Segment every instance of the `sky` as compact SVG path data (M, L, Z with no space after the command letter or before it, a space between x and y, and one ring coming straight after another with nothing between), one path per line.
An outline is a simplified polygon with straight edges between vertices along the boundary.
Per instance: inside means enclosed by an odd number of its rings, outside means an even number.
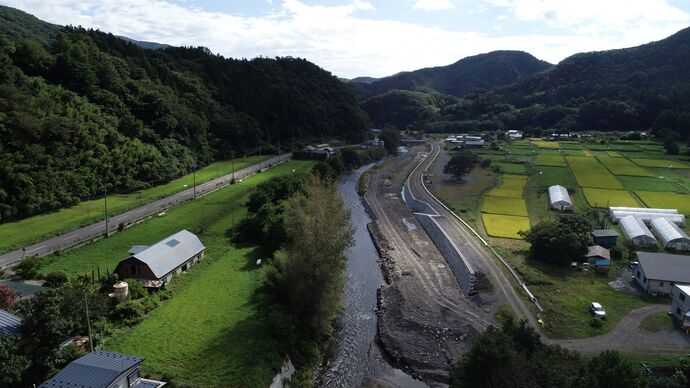
M662 39L690 25L690 0L225 0L0 0L0 4L17 8L52 23L92 28L140 40L187 46L204 46L226 57L243 58L289 56L306 58L336 75L345 78L364 76L380 77L426 67L447 65L465 57L495 50L522 50L554 64L575 53L629 47Z

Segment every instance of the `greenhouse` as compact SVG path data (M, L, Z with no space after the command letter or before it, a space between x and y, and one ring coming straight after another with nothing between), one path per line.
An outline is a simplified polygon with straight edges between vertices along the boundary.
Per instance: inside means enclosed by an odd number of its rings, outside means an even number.
M671 249L681 251L686 251L690 250L690 237L674 223L665 218L658 218L651 221L651 229L661 242L666 249Z
M643 221L633 216L626 216L619 219L619 225L626 239L632 243L636 247L652 247L657 245L657 241L651 232L647 227Z
M650 224L653 219L660 218L664 218L674 223L679 226L684 227L685 225L685 216L682 214L666 212L656 212L657 209L649 209L641 208L638 210L617 210L616 208L612 208L609 212L612 222L617 223L622 217L633 216L646 224ZM669 210L667 209L659 209L662 210Z
M564 186L557 185L549 187L550 205L551 209L562 211L572 211L573 205L567 190Z

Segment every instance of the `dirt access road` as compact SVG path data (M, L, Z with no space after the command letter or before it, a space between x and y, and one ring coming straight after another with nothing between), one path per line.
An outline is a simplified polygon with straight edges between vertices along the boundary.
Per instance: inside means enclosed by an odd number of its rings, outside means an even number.
M370 228L382 261L382 265L387 284L379 291L379 340L393 365L430 384L444 385L448 379L448 371L470 347L481 331L493 322L493 312L503 302L488 293L469 297L462 295L460 288L444 258L401 198L401 190L403 182L409 173L419 162L416 152L411 152L388 161L382 168L374 171L370 179L365 201L374 221Z
M232 179L239 180L276 164L290 159L292 154L288 153L277 156L210 181L158 200L110 218L108 224L108 232L111 233L117 230L121 224L128 225L141 220L177 205L183 202L219 189L231 183ZM80 245L105 235L105 220L90 225L43 241L26 247L24 251L20 249L0 255L0 268L16 262L27 256L43 256Z

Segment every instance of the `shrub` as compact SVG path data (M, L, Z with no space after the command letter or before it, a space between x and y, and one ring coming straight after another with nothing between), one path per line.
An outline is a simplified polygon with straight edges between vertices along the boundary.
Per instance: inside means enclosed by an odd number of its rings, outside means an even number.
M148 292L141 282L140 282L131 278L128 282L129 297L133 300L140 299L148 295Z
M8 310L14 303L16 298L16 294L14 292L9 286L5 285L0 285L0 309Z
M603 322L598 318L591 318L589 323L591 327L596 328L600 328L603 326Z
M46 276L47 284L49 286L54 287L58 287L62 285L68 281L68 276L66 272L64 271L54 271L56 272L52 272Z
M43 264L43 260L35 255L31 257L27 257L23 259L19 263L16 268L16 273L24 279L37 279L40 275L38 271Z
M144 307L139 300L129 300L122 303L118 304L115 308L113 312L113 319L128 324L133 324L138 322L142 320L146 312Z
M491 164L491 160L489 159L482 159L481 164L480 164L482 168L488 168Z

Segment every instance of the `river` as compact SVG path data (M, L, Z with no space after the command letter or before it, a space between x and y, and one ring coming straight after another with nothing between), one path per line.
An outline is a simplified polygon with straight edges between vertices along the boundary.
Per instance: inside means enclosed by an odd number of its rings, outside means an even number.
M363 205L357 192L357 184L362 174L374 165L371 164L360 168L342 178L339 184L338 190L346 208L350 209L352 223L354 227L354 244L346 253L347 259L346 282L344 296L344 316L339 319L336 337L338 341L328 366L322 370L317 382L318 387L359 387L365 385L414 387L425 386L401 371L390 367L385 361L375 341L377 329L377 319L376 312L378 288L385 284L379 267L377 251L367 229L367 224L372 222Z

